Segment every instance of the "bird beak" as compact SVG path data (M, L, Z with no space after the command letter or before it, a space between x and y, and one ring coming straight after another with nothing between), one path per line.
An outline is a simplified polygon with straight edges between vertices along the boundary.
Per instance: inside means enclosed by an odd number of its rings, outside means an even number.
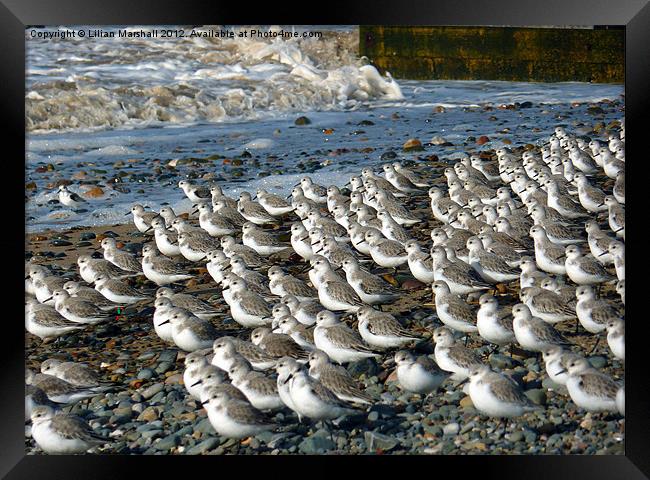
M200 380L191 385L191 387L193 387L202 383L202 380Z
M600 257L605 255L609 253L610 252L606 251L602 253L598 256Z
M130 211L126 213L125 216L128 216L132 213Z
M151 230L152 230L153 226L151 226L147 228L143 233L145 233Z
M209 403L209 400L205 400L207 401L201 402L201 405L205 405Z
M617 233L625 229L623 228L625 227L622 227L620 228L613 233Z
M456 387L460 387L459 386L464 384L470 380L470 378L468 377L466 378L457 384Z
M159 326L169 323L170 323L170 320L167 320L159 324Z
M556 375L558 374L567 373L567 370L566 369L562 369L556 373Z

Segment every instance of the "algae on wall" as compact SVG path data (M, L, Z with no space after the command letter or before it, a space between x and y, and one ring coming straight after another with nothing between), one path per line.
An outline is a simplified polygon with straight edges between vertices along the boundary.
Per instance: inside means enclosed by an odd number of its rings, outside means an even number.
M416 79L497 80L552 82L559 81L575 81L605 83L622 83L624 79L624 29L590 29L504 27L420 26L360 26L359 55L366 56L382 72L388 70L395 78Z

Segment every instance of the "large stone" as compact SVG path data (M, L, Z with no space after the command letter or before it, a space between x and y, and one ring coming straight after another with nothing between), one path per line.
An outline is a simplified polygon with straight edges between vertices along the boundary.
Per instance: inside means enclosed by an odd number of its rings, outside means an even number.
M328 436L314 435L304 439L299 445L299 449L302 453L307 454L320 454L333 449L337 446L335 444Z
M374 452L378 450L388 451L396 447L399 443L398 439L393 437L375 432L366 431L364 435L366 446L369 452Z

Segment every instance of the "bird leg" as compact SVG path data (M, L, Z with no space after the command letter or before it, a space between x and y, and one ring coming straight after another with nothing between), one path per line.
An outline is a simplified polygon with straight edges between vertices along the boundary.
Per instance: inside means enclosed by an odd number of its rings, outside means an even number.
M601 336L598 333L596 336L596 341L592 349L589 353L589 355L593 354L598 346L600 341Z

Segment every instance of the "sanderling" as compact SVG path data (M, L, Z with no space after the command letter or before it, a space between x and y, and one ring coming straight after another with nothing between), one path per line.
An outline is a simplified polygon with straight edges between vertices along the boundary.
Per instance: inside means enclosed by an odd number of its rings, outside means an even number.
M199 212L199 223L200 227L213 237L218 237L235 234L238 230L238 226L234 224L227 218L218 213L213 212L209 204L205 203L201 203L196 206L196 210L191 213Z
M488 293L485 293L479 299L480 308L477 313L477 325L478 333L482 338L490 343L500 346L512 344L516 341L514 333L513 324L512 313L510 308L499 308L497 297L495 297Z
M319 241L323 248L315 251L321 254L328 259L331 264L339 268L346 259L356 260L356 254L346 246L340 245L334 238L325 236Z
M234 205L228 205L224 200L220 200L213 203L213 211L217 213L229 221L234 225L239 228L244 225L247 221L240 213L237 209L237 204L235 201Z
M52 296L55 291L62 289L67 280L54 275L50 275L49 270L41 265L30 265L28 275L31 278L32 284L36 297L40 303L46 303L53 304Z
M258 267L267 264L263 257L252 248L248 246L237 243L233 237L226 236L221 238L220 245L223 250L223 252L228 258L232 258L235 255L239 256L245 263L249 267Z
M555 323L576 318L576 311L566 303L563 298L554 292L540 287L527 287L520 290L520 298L523 303L528 306L533 316L538 317L548 323Z
M248 402L236 399L224 391L212 390L204 403L202 402L207 412L211 424L218 435L228 438L240 439L256 435L267 430L272 430L275 426L271 423L270 419Z
M240 390L247 398L251 405L260 410L274 410L282 408L284 404L278 393L278 388L276 380L269 377L260 372L254 371L248 362L242 359L237 359L228 371L232 384Z
M178 264L180 263L160 254L156 247L152 244L145 244L142 250L142 269L145 276L151 281L161 286L192 278L194 276L186 272L188 267Z
M219 376L219 383L223 383L225 379L225 373L217 367L210 364L205 354L212 351L208 350L200 350L192 352L186 355L184 362L183 383L188 392L194 398L198 400L203 389L202 382L204 376L212 372ZM208 366L208 370L203 368Z
M315 420L330 420L338 418L342 416L355 413L355 410L351 408L320 382L309 376L307 372L303 370L299 370L292 375L290 382L290 395L297 412L302 416Z
M183 191L187 197L194 203L199 203L210 202L212 197L210 190L210 188L205 186L192 184L192 183L186 180L182 180L177 184Z
M608 208L608 222L611 230L620 238L625 238L625 210L623 205L619 204L613 196L607 196L605 199L605 203Z
M213 306L194 296L189 294L178 293L174 293L172 289L167 287L161 287L156 292L156 298L164 297L169 298L174 307L180 307L190 311L196 316L202 319L209 319L219 314L219 311L215 310Z
M204 260L209 252L219 248L220 244L218 240L212 237L206 232L202 230L194 230L190 231L182 231L178 233L179 250L182 256L188 260L194 262L198 262Z
M129 272L142 273L142 265L135 255L117 248L116 241L112 238L108 237L103 239L101 242L101 246L104 250L103 254L104 258L122 270Z
M68 333L84 329L86 327L76 322L72 322L61 316L53 306L39 304L34 298L26 304L25 321L26 330L46 342Z
M257 189L256 195L260 205L272 216L282 216L294 210L294 207L283 198L277 195L272 194L263 189Z
M25 383L41 389L47 395L48 399L56 403L67 404L71 404L93 396L97 395L96 390L78 387L66 381L52 375L36 373L28 369L26 373Z
M332 364L329 358L325 352L321 350L313 350L309 356L309 375L313 378L317 380L341 400L345 402L364 404L371 404L373 400L371 396L365 393L358 382L353 379L345 368Z
M279 223L277 219L266 211L259 203L252 201L250 193L244 191L240 193L238 204L238 212L249 222L259 225L274 223L274 224Z
M127 215L133 214L133 220L136 227L139 231L143 233L149 231L151 228L151 224L153 219L159 216L159 214L155 212L149 211L145 211L145 208L140 204L135 204Z
M599 189L590 184L586 176L582 173L575 173L574 180L578 188L578 195L581 205L588 211L594 213L608 210L604 203L605 194Z
M567 389L572 400L578 407L588 411L609 411L614 412L618 411L616 403L616 399L617 393L620 387L616 382L606 375L599 372L591 366L587 359L581 358L576 358L567 362L567 367L568 377L566 385Z
M324 351L332 360L340 364L359 360L371 357L377 358L380 356L373 352L364 342L358 333L349 328L346 324L340 322L332 312L324 310L318 314L316 324L314 331L314 341L317 348Z
M181 349L190 352L208 348L213 345L215 338L219 335L214 326L208 320L202 320L183 309L175 307L169 312L169 316L167 322L171 322L172 330L172 338L175 345Z
M60 185L58 191L58 196L60 203L66 206L76 208L83 207L88 205L88 201L76 193L71 191L64 185Z
M90 255L79 255L77 259L80 275L84 281L90 284L94 283L97 275L101 274L109 278L123 278L130 275L129 273L117 267L112 263L104 259L93 259Z
M398 201L390 199L386 191L379 190L376 194L376 198L381 208L387 211L398 224L403 225L410 226L416 223L422 222L422 218L415 215L400 203Z
M180 249L178 243L178 235L175 231L169 230L166 227L165 220L160 216L153 218L152 220L150 229L154 229L154 238L158 249L163 255L172 256L177 256L181 255Z
M545 273L538 270L534 258L526 256L523 257L519 266L521 270L520 277L520 284L521 288L540 286L540 283L549 276Z
M276 382L279 396L282 401L286 406L297 414L300 422L302 421L302 415L298 412L290 394L290 383L294 374L301 370L302 366L294 359L289 357L283 357L278 360L275 366L277 374Z
M392 165L386 164L382 166L385 173L385 177L395 188L404 193L420 193L422 190L411 182L407 177L396 171Z
M297 254L307 261L311 259L314 255L314 253L308 233L302 223L298 222L294 222L291 227L291 233L292 233L290 241L292 247Z
M493 287L489 284L484 282L477 272L469 265L460 261L451 261L448 259L447 252L443 247L437 246L432 248L431 253L433 272L435 281L442 281L446 283L452 294L461 295L488 289Z
M385 267L395 268L408 262L408 256L402 244L396 241L384 238L376 231L370 230L365 233L365 239L368 243L371 256L374 261L379 265Z
M45 452L51 454L70 454L83 453L94 447L108 443L110 440L97 435L84 420L76 416L55 411L51 406L37 406L33 411L31 416L32 424L32 436L40 448Z
M237 205L237 201L234 199L225 195L223 191L222 187L217 184L213 184L210 188L211 200L213 205L218 202L223 202L225 206L236 209Z
M556 345L570 345L570 343L550 324L537 317L532 316L531 312L528 306L520 303L513 306L512 312L514 318L513 323L513 327L516 339L520 346L526 350L537 352L541 352L546 348Z
M277 320L276 330L273 331L283 333L289 336L299 345L305 350L310 351L315 348L313 334L313 330L308 328L297 320L292 316L283 316Z
M506 283L519 278L520 272L506 263L506 261L493 253L486 251L480 238L476 237L471 237L467 242L467 247L469 251L469 256L470 264L481 276L486 282L495 283Z
M288 295L281 298L281 303L285 304L290 309L292 316L296 318L297 321L304 325L308 326L315 325L317 314L322 310L322 306L317 302L312 301L300 302L295 296Z
M543 228L549 240L554 243L560 245L567 245L573 243L584 241L582 234L575 230L568 227L561 223L557 223L547 220L545 216L545 210L539 205L534 205L531 210L531 215L535 221L536 224Z
M544 229L539 225L534 225L530 230L530 236L534 239L535 251L535 259L538 267L546 272L562 275L566 275L565 256L565 248L550 241Z
M405 177L409 180L416 186L422 188L428 188L429 184L426 179L420 176L411 170L397 162L392 164L395 171Z
M275 236L262 230L253 223L247 222L242 228L243 233L242 238L243 244L253 249L261 256L268 256L290 248L290 246L284 242L282 242Z
M272 294L281 297L288 295L294 295L298 300L303 301L316 298L318 293L301 280L283 271L281 267L277 266L273 266L268 270L267 274L269 278L269 288Z
M174 306L169 298L165 297L161 297L155 299L154 306L155 308L152 320L154 326L154 330L158 337L167 342L173 343L172 328L171 324L169 321L170 312L174 309Z
M416 341L420 339L413 333L405 329L397 320L394 316L388 313L375 310L370 306L360 307L357 312L358 322L358 329L361 336L371 347L383 350L401 347L408 343Z
M118 304L133 304L149 298L141 292L118 280L109 278L102 274L95 277L95 289L109 300Z
M422 251L421 245L415 240L409 240L404 246L408 256L407 258L407 262L412 275L418 280L426 284L429 284L436 280L433 269L433 262L431 256Z
M618 318L616 319L610 319L607 324L607 342L614 356L620 360L625 361L625 325L624 320Z
M623 243L618 241L614 241L610 243L608 251L611 255L613 259L616 275L619 281L625 279L625 261L624 257L625 253L625 248Z
M573 282L579 285L591 285L614 280L615 278L607 272L601 264L593 257L584 256L580 248L576 245L571 245L566 247L565 253L566 257L565 264L567 275Z
M381 231L385 237L391 240L397 241L403 245L411 239L411 237L404 228L393 219L387 211L383 210L379 210L377 213L377 217L382 223Z
M606 176L614 180L620 172L624 172L625 168L625 162L621 161L614 156L613 156L608 147L602 147L600 150L600 157L603 163L603 170Z
M476 313L468 304L457 295L451 293L448 285L443 281L437 281L432 284L432 290L435 297L436 314L441 322L451 328L466 333L478 331L476 324Z
M439 187L431 187L428 192L430 200L431 209L434 217L438 220L444 223L447 223L449 218L449 207L453 206L460 207L455 201L445 195L445 194Z
M384 304L394 302L400 295L400 291L392 285L382 278L360 267L358 261L352 258L348 258L342 262L342 267L346 274L347 280L363 302L370 304Z
M620 319L620 315L612 305L604 299L597 299L594 291L592 287L587 285L581 285L576 290L576 297L578 301L575 310L581 325L590 333L595 334L602 332L607 328L608 322Z
M609 246L615 239L603 232L598 224L596 220L590 220L585 223L585 230L587 233L587 240L591 254L595 258L601 263L607 265L611 264L613 260L612 256L609 252Z
M469 395L475 408L486 415L496 417L513 417L520 416L527 412L536 410L540 408L531 401L514 381L503 375L493 371L486 365L472 367L470 372Z
M303 190L305 197L319 204L323 204L327 202L327 189L320 185L314 183L310 177L303 177L300 181L300 185Z
M38 406L42 405L46 405L56 409L57 405L53 402L51 402L43 390L37 387L30 385L25 385L25 422L29 421L31 417L33 410Z
M308 214L307 217L312 228L317 228L323 232L324 234L333 236L338 241L349 241L347 230L333 219L326 216L322 215L320 211L315 209L311 209Z
M469 377L471 368L482 364L478 355L472 350L457 343L450 328L442 326L434 330L433 335L433 340L435 343L435 348L434 353L436 362L442 370L453 373L450 378L455 381L463 380Z
M307 360L308 353L288 335L280 333L273 333L269 327L258 327L251 332L251 342L261 348L271 356L276 358L289 357L299 360Z
M613 188L613 195L617 201L621 204L625 204L625 174L623 170L616 175L616 180L615 184Z
M265 370L274 367L277 360L269 355L261 348L249 342L243 341L229 336L225 336L214 341L213 346L214 355L211 364L216 366L227 372L238 357L243 357L257 370Z
M238 323L243 326L249 328L264 326L268 323L267 320L272 314L271 309L267 302L258 294L249 290L246 280L239 278L229 282L229 288L232 294L232 302L230 302L230 310L232 318Z
M505 261L509 266L514 268L520 265L522 256L516 249L507 244L499 242L493 234L489 233L482 233L477 236L481 241L486 251L495 255Z
M172 207L168 206L166 206L161 208L158 215L164 219L166 228L170 229L172 225L172 223L177 217L177 216Z
M542 351L542 356L545 363L545 369L550 379L556 384L565 386L568 378L568 374L566 370L568 361L580 356L564 349L558 345L546 347Z
M340 281L333 279L327 279L318 285L318 295L321 305L328 310L337 311L342 311L355 312L357 308L364 305L355 290L345 281Z
M95 305L81 298L71 297L68 292L62 289L54 292L52 296L55 302L55 308L65 319L78 323L99 323L113 317L113 314L104 311Z
M421 355L416 358L409 352L404 350L400 350L394 354L394 359L397 366L396 371L398 383L406 391L423 395L427 395L437 390L440 386L450 375L441 369L432 359L425 355Z
M92 369L87 364L76 362L65 362L59 359L51 358L43 361L40 366L42 374L52 375L65 381L77 387L92 389L96 391L101 391L114 385L112 382L108 382L101 378L98 372Z
M578 203L575 202L570 196L562 195L557 184L554 180L548 180L545 184L548 194L548 207L552 208L565 217L573 219L588 217L588 212Z

